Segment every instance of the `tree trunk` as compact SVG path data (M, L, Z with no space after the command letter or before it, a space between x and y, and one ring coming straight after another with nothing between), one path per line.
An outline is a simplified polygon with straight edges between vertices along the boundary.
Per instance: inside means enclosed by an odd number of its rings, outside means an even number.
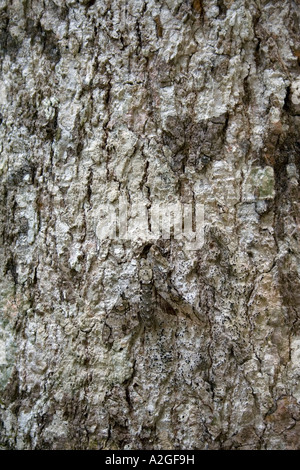
M0 440L2 449L300 449L300 307L299 188L300 157L299 0L89 0L0 0L1 38L0 110L1 194ZM191 235L204 232L200 245L190 250L187 237L179 239L174 234L175 228L163 212L163 231L150 239L136 232L145 221L151 229L150 210L160 203L166 211L170 202L193 213ZM204 209L204 225L195 224L195 210ZM135 221L135 232L121 233L127 225ZM115 234L102 232L114 225L118 221ZM123 214L120 197L127 208Z

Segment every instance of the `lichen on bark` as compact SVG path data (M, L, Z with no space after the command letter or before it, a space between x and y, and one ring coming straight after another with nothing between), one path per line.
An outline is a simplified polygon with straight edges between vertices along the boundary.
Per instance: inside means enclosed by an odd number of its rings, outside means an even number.
M299 118L300 106L299 63L299 0L127 0L123 2L115 0L0 0L0 192L1 217L0 336L0 446L5 449L300 449L299 230ZM205 213L204 246L190 251L175 239L100 240L98 235L99 209L106 203L117 209L121 195L130 205L143 202L149 209L156 203L203 204Z

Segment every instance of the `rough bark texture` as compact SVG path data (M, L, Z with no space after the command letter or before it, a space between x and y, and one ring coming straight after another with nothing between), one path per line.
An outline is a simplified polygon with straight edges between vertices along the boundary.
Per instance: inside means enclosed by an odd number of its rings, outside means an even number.
M3 449L300 449L300 307L299 187L300 157L299 0L78 0L0 0L1 211L0 440ZM201 250L189 251L175 240L139 241L100 241L96 232L99 205L105 202L116 204L121 193L131 202L177 199L205 204L205 241Z

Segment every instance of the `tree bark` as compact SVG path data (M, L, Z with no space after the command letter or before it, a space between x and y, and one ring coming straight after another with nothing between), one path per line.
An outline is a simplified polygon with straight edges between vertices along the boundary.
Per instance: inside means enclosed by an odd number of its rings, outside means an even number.
M300 160L299 0L125 0L0 0L0 72L1 193L0 442L3 449L300 449L300 335L299 182ZM134 220L133 204L144 203L148 211L156 203L176 202L204 208L204 244L192 251L175 237L146 240L142 238L100 238L101 208L106 203L118 213L119 197L125 198Z

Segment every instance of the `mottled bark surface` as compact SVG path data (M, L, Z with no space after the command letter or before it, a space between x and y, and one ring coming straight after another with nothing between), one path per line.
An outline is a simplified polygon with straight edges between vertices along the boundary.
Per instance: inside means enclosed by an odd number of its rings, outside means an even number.
M300 449L300 305L299 188L300 156L299 0L230 0L0 0L0 109L1 195L0 440L2 449ZM205 204L205 240L201 250L189 251L174 239L146 243L142 241L102 241L97 237L98 209L105 201L116 205L121 194L131 203L174 200ZM139 273L147 271L147 281Z

